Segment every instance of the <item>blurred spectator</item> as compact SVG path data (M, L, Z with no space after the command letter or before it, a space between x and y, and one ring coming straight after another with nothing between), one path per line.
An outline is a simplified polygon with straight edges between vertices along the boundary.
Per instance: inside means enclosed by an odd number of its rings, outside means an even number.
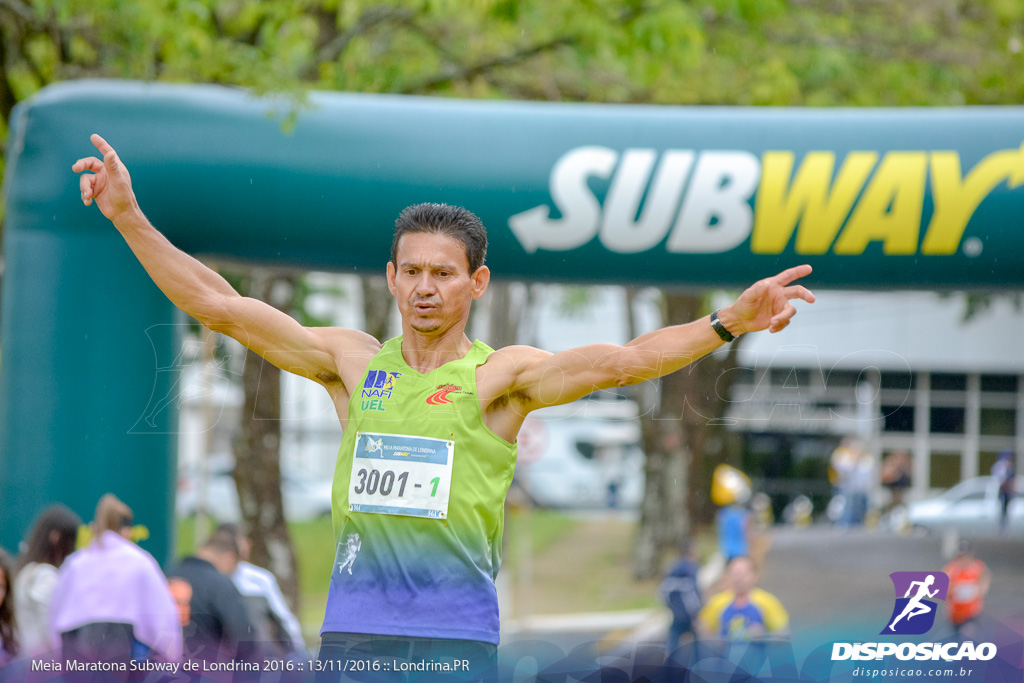
M869 508L870 495L876 485L876 468L874 456L869 452L861 450L858 454L853 468L849 475L847 487L848 492L849 512L847 523L853 525L860 525L864 524Z
M990 587L990 574L985 564L974 557L969 542L961 541L958 547L958 553L951 562L946 565L944 571L949 577L949 584L947 604L949 617L959 640L975 640L976 622L984 607L983 600Z
M912 484L912 458L910 453L906 451L892 451L882 461L880 472L880 480L882 485L890 491L890 497L885 512L889 512L893 509L904 504L903 499L904 491Z
M767 532L774 523L774 514L772 508L771 498L765 492L757 492L751 497L750 506L752 517L752 528L758 533L763 534Z
M19 653L20 649L17 626L13 606L13 598L10 591L13 579L13 563L10 557L4 550L0 548L0 667L5 666L14 660Z
M808 496L802 494L795 497L786 507L783 512L783 519L787 524L801 528L807 527L811 523L813 512L813 504Z
M1016 465L1013 451L1004 450L999 453L998 457L991 470L991 474L998 483L998 492L1000 503L1000 531L1005 532L1008 519L1008 507L1015 494Z
M721 508L717 514L717 526L720 551L727 563L737 557L749 555L750 551L749 511L742 505L735 503Z
M736 557L731 560L726 569L727 590L711 596L698 616L698 626L702 635L709 637L720 637L730 641L749 641L768 635L776 635L785 631L788 625L788 614L776 597L766 591L756 587L757 575L753 562L747 557Z
M305 653L305 645L298 620L290 610L274 575L267 570L250 564L251 542L238 525L225 523L221 528L235 535L239 547L240 559L230 578L244 599L259 636L259 640L265 645L266 654L274 656L285 656L291 653Z
M841 501L838 520L841 524L849 526L861 525L864 521L868 510L869 497L876 484L876 477L874 457L864 449L859 440L853 437L845 437L830 457L829 478L834 487L837 499ZM830 502L830 507L834 508L835 504Z
M126 662L151 658L177 662L181 657L182 637L176 609L163 574L152 556L129 540L133 521L132 510L113 494L106 494L99 500L93 523L93 537L89 545L69 556L60 571L50 610L50 631L53 644L62 646L63 658L85 661Z
M67 507L59 504L49 507L40 514L30 533L25 548L19 559L19 566L13 586L14 610L17 616L22 643L22 651L28 657L34 657L50 650L51 646L48 624L51 597L56 586L59 568L74 550L81 519Z
M699 567L697 560L696 546L691 539L687 539L682 545L679 558L660 584L660 591L663 601L672 611L672 622L669 629L666 647L666 651L669 655L678 648L682 637L687 634L696 635L695 627L696 619L702 605L701 597L697 582Z
M239 562L240 551L236 533L219 526L194 556L185 557L168 574L173 595L181 596L191 593L188 609L189 620L184 629L185 657L194 661L224 661L232 659L254 660L256 654L254 642L257 635L242 597L230 579Z

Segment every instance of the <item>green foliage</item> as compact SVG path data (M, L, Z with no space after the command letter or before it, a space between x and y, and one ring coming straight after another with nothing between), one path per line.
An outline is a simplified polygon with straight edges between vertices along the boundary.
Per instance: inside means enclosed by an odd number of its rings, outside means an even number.
M1024 92L1024 61L1019 44L1024 37L1024 7L1016 0L981 0L972 3L776 0L631 0L627 2L556 0L540 3L488 0L463 3L448 0L140 0L129 4L113 0L4 0L0 5L4 59L0 80L7 102L23 99L50 82L88 76L232 84L264 92L298 93L307 88L465 96L627 102L835 106L1017 103Z

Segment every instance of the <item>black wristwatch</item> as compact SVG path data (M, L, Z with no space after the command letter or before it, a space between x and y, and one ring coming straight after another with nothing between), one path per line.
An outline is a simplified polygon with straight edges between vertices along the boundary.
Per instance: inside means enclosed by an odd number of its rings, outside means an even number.
M716 310L710 314L710 322L713 329L722 340L727 343L733 341L736 337L728 331L719 319L718 311Z

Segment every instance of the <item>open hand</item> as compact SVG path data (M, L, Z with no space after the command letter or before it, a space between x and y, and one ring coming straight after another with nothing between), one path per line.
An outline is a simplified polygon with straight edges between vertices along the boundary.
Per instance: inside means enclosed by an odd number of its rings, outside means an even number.
M80 178L81 199L87 207L95 201L97 206L104 215L112 221L123 213L137 208L136 200L131 184L131 179L127 169L121 162L116 152L104 138L97 134L93 134L90 140L103 157L102 161L96 157L81 158L73 164L72 171L82 174Z
M810 265L801 265L786 270L772 277L758 281L744 291L733 304L719 312L722 322L730 332L736 335L743 333L767 329L773 333L784 329L796 313L795 307L789 302L793 299L800 299L812 304L815 300L814 294L801 285L791 285L793 281L808 275L812 270Z

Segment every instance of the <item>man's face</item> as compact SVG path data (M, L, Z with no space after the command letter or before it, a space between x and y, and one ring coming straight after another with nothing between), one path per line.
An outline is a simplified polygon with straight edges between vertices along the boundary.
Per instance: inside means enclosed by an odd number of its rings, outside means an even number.
M748 558L738 558L731 562L728 569L728 576L730 585L734 592L741 595L747 593L754 588L756 581L756 574L752 564Z
M401 237L396 251L397 263L388 263L388 281L390 291L396 298L403 320L416 332L441 335L467 320L472 300L481 298L489 280L489 270L483 266L471 274L465 247L461 241L446 235L433 233L408 233Z

